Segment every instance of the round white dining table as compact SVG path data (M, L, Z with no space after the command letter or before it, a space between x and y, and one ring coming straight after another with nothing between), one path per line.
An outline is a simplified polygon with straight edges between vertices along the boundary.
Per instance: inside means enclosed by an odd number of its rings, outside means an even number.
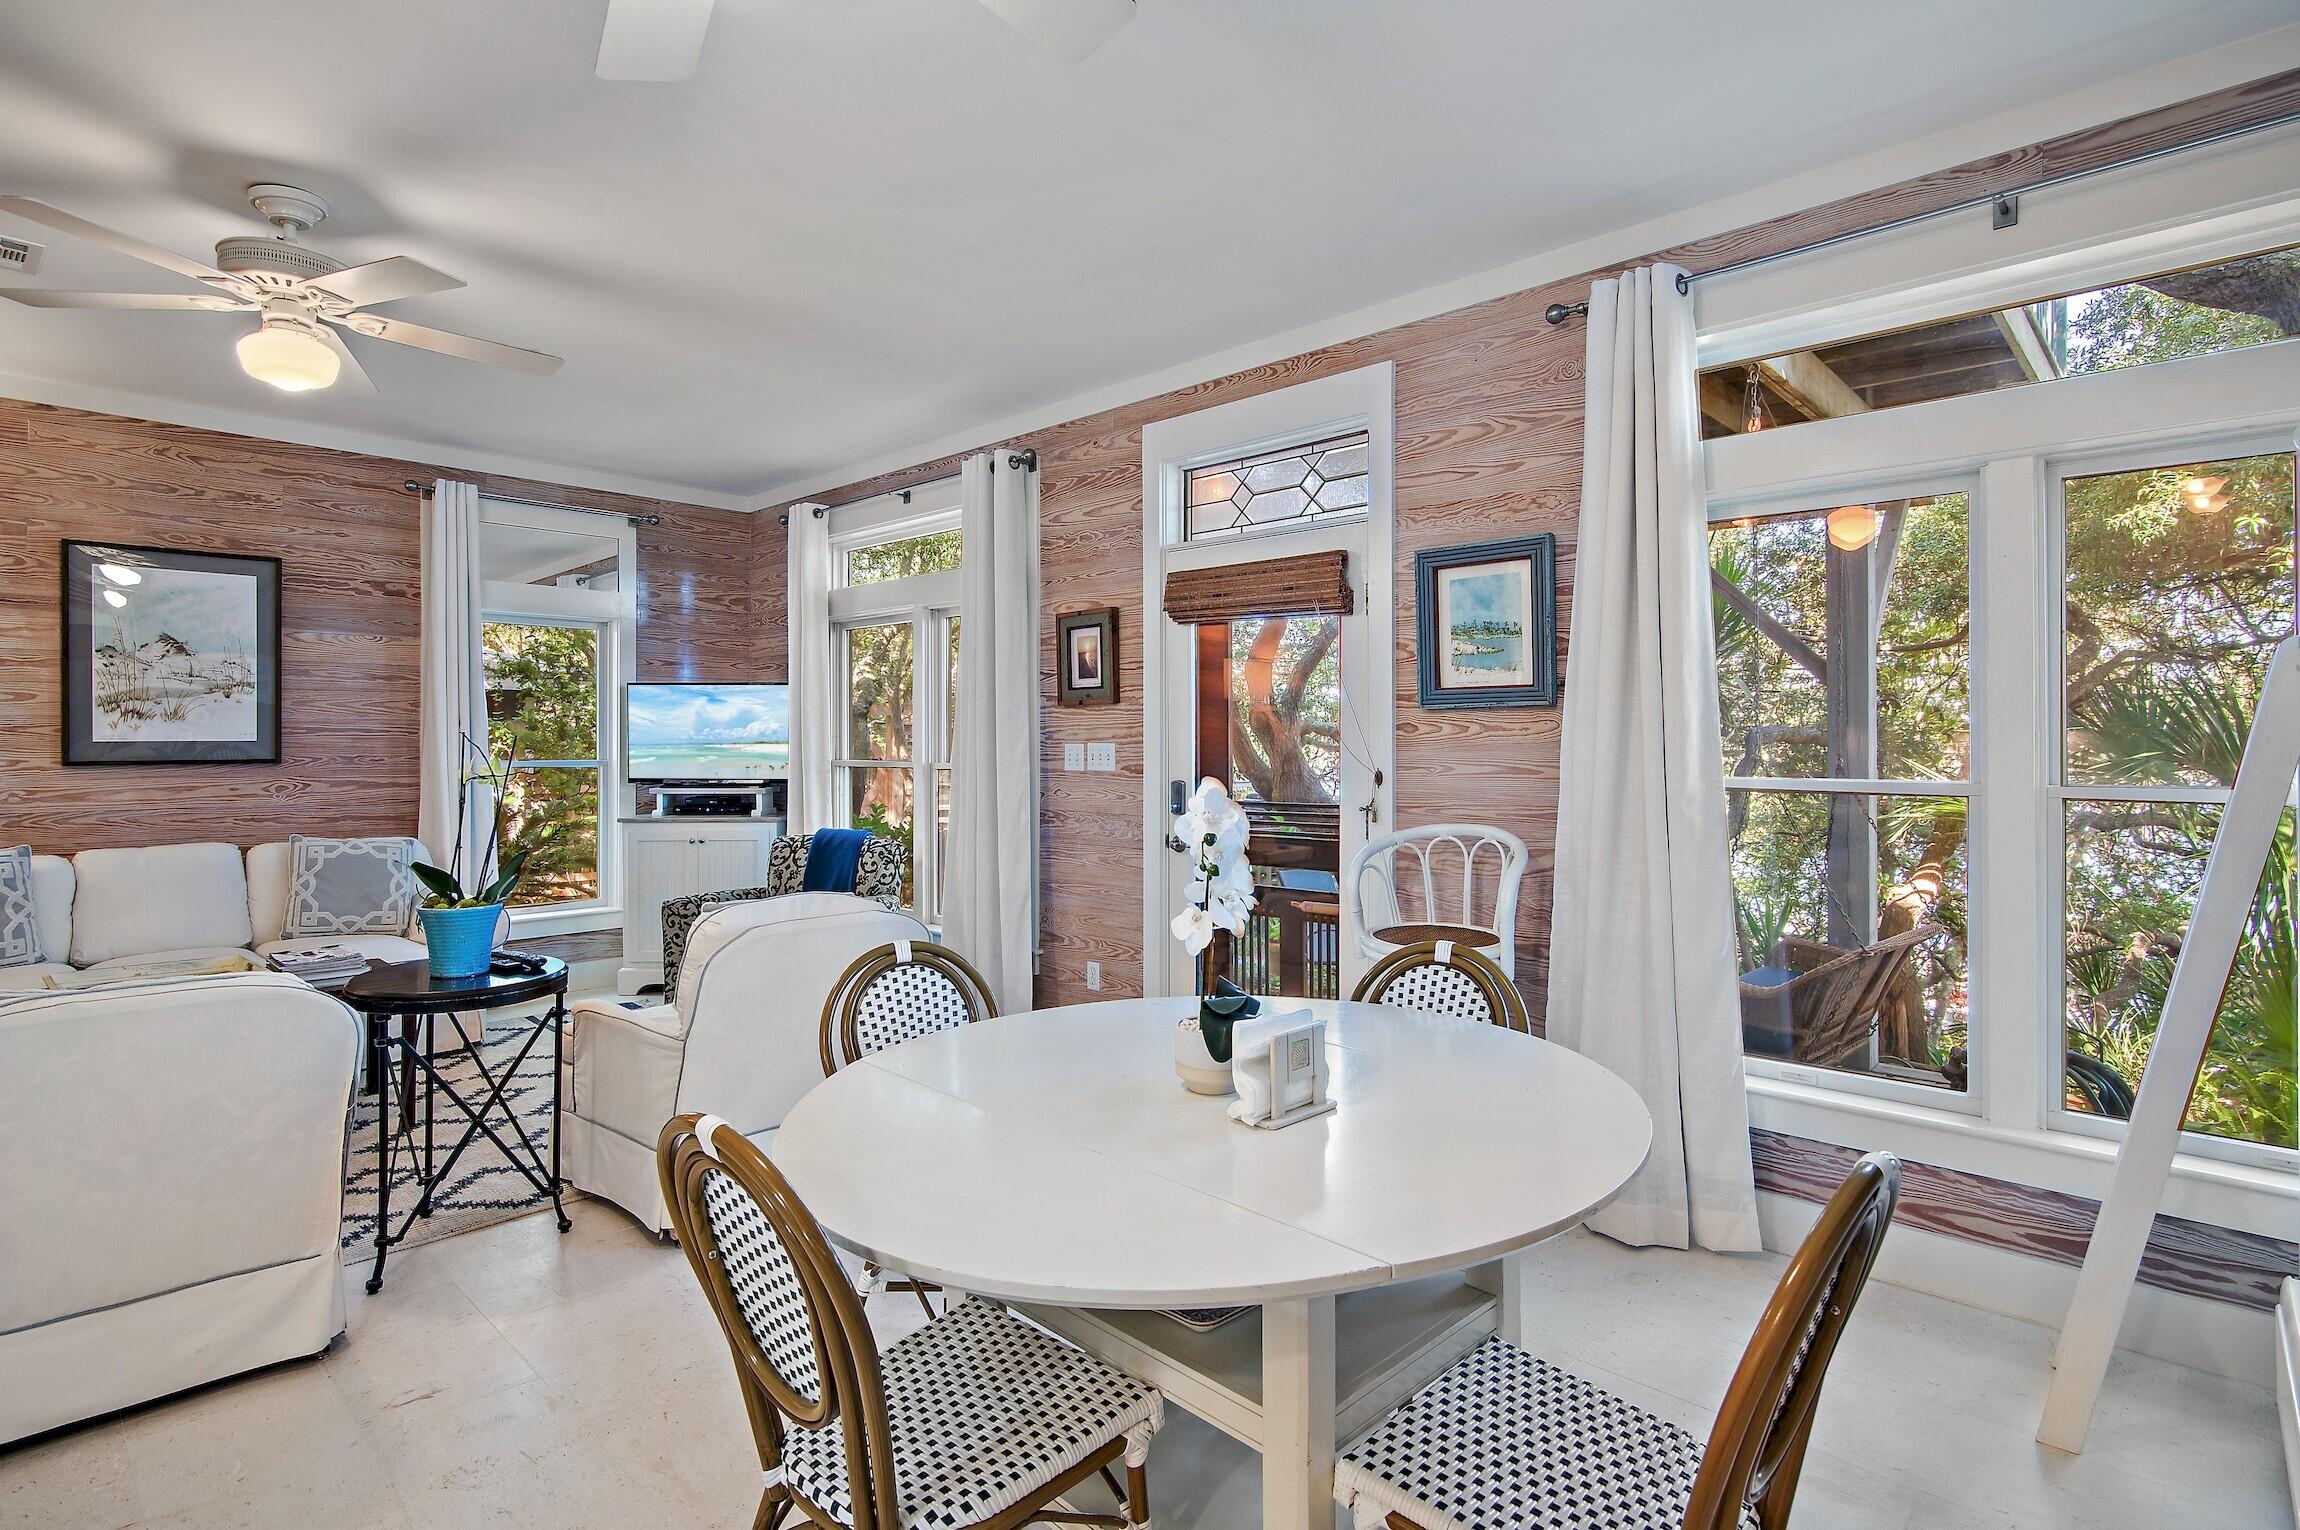
M1518 1254L1608 1204L1646 1160L1653 1123L1636 1092L1605 1068L1565 1048L1503 1028L1385 1006L1329 1001L1273 1000L1271 1011L1305 1008L1326 1020L1332 1112L1271 1131L1229 1121L1226 1099L1186 1093L1173 1072L1173 1029L1196 1005L1187 997L1116 1001L1016 1014L930 1035L860 1060L817 1086L787 1115L769 1151L830 1238L905 1274L1003 1301L1087 1308L1262 1307L1263 1506L1266 1530L1331 1524L1335 1294L1498 1261L1502 1271L1500 1330L1515 1338L1527 1296Z

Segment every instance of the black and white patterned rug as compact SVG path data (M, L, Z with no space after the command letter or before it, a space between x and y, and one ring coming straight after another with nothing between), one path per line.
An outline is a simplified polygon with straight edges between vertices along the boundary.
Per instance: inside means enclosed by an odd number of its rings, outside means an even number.
M547 1208L550 1200L521 1175L485 1135L475 1136L434 1201L431 1217L415 1219L398 1248L412 1247ZM341 1236L345 1264L355 1264L373 1257L379 1167L377 1147L378 1095L358 1094L351 1110ZM544 1033L504 1090L504 1098L548 1163L552 1108L550 1035ZM481 1054L489 1070L500 1077L531 1031L539 1009L492 1013ZM412 1155L403 1140L394 1146L390 1210L395 1228L413 1206L421 1163L420 1116ZM457 1092L476 1105L490 1090L467 1051L442 1053L436 1066ZM467 1122L444 1095L436 1101L435 1140L438 1161L442 1164ZM499 1134L516 1147L518 1143L496 1112L489 1119ZM562 1201L572 1201L578 1193L563 1185Z

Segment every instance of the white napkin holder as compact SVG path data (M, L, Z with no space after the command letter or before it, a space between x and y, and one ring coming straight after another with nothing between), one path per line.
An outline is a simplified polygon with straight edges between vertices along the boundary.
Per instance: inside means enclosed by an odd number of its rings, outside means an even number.
M1256 1018L1237 1027L1233 1049L1233 1077L1239 1098L1229 1109L1230 1118L1261 1129L1277 1129L1333 1110L1325 1048L1326 1023L1304 1011Z

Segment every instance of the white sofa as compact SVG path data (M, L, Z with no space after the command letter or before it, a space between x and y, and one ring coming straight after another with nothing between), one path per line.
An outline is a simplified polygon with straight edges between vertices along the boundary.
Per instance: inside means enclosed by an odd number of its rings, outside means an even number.
M690 932L674 1002L639 1007L606 998L575 1003L562 1074L562 1168L573 1185L621 1206L658 1235L670 1226L656 1176L656 1140L665 1121L687 1110L715 1114L753 1136L779 1126L786 1112L822 1077L819 1040L821 1010L836 980L860 954L893 941L931 939L923 924L870 900L842 893L803 893L718 907L699 918Z
M347 1111L359 1038L355 1017L339 1002L284 974L240 974L0 996L0 1379L0 1444L325 1347L346 1327L339 1236Z
M315 943L345 945L383 963L413 961L425 954L414 933L341 935L295 940L282 939L292 863L289 841L256 845L245 853L224 842L83 851L69 860L44 854L32 857L34 897L47 963L0 968L0 991L46 988L46 977L82 970L118 970L125 974L148 962L249 952L259 955ZM429 859L418 843L415 858Z

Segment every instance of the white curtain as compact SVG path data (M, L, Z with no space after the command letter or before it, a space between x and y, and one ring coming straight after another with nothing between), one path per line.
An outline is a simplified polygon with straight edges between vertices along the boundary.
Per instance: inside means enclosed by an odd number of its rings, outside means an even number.
M970 457L962 467L962 600L950 859L944 873L944 940L982 971L1003 1013L1031 1008L1037 927L1035 862L1039 756L1038 486L1036 468L1026 455L999 450Z
M421 677L419 837L439 865L455 873L469 890L486 846L490 808L485 784L475 783L466 806L470 820L457 825L459 790L466 765L482 763L466 749L465 737L484 750L488 735L482 655L482 596L479 560L481 512L479 491L474 484L440 479L421 514ZM464 849L460 860L454 859L459 841Z
M839 747L838 686L830 612L831 555L827 514L821 505L800 502L788 509L786 606L792 743L788 792L789 832L801 835L836 823L834 761Z
M1563 719L1547 1035L1603 1064L1636 1087L1654 1118L1654 1144L1645 1168L1590 1226L1627 1244L1742 1250L1759 1248L1743 1071L1722 781L1692 310L1671 266L1654 266L1593 285L1588 308L1584 474Z

